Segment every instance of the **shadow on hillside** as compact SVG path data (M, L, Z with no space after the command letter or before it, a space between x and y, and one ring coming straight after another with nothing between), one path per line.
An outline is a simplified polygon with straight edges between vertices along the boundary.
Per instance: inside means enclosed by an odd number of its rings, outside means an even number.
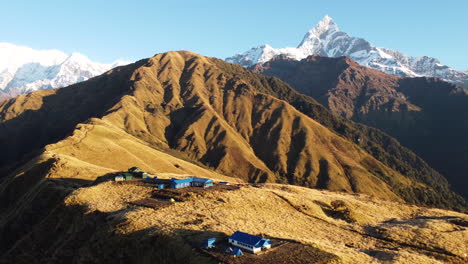
M73 178L49 178L48 181L53 181L58 183L59 182L63 185L69 187L74 187L76 188L88 186L92 185L94 181L90 180L81 179Z
M368 255L381 261L388 262L394 261L395 257L399 254L396 253L382 250L373 250L369 249L360 251Z
M42 247L34 243L42 243L42 238L36 237L29 237L35 235L36 229L41 229L44 221L47 222L47 219L54 218L54 220L50 220L50 225L39 236L46 238L60 234L64 232L73 232L73 226L59 226L62 217L68 217L68 213L62 215L61 212L64 206L64 200L69 194L78 188L94 184L94 181L71 178L45 178L47 174L53 167L55 162L55 158L53 158L43 161L17 175L10 175L4 178L0 190L0 263L4 263L2 255L10 250L17 243L24 244L31 249L37 247ZM96 181L103 181L111 178L111 173L98 177ZM37 259L33 258L30 263L37 263ZM55 240L51 239L48 243L52 245ZM5 263L24 263L22 262L7 262ZM56 227L53 223L54 221L58 223ZM86 212L84 208L79 212ZM31 241L26 243L22 240Z
M448 221L451 220L455 219L459 219L461 217L453 216L416 216L418 217L407 219L395 219L395 218L384 221L384 223L389 224L407 224L419 222L426 222L432 220Z
M25 155L33 151L37 151L47 145L58 141L69 135L78 123L82 123L93 117L101 118L107 110L117 103L123 95L131 93L131 88L133 83L130 79L133 70L142 65L145 61L140 61L129 66L116 68L113 73L96 77L84 82L79 83L57 90L52 94L41 97L37 94L47 93L43 91L26 95L32 105L41 105L38 110L27 110L9 120L0 123L0 164L0 168L19 160ZM14 99L5 102L5 108L14 104ZM1 120L6 116L0 116Z
M60 203L49 214L27 225L13 229L9 232L2 232L2 250L0 250L0 263L73 263L79 260L86 263L200 263L213 263L209 258L194 251L192 245L185 240L185 236L191 241L197 241L194 234L188 230L176 230L172 232L161 231L161 227L153 227L128 233L125 228L131 228L128 221L125 217L126 209L108 213L97 211L89 213L87 208L80 206L68 206ZM207 236L220 235L212 232L202 234ZM22 228L29 229L29 232L24 232Z
M456 225L463 227L468 227L468 221L464 220L462 217L456 216L420 216L410 219L405 219L399 220L395 219L391 219L384 222L385 224L400 225L410 225L422 227L425 227L429 221L439 221L448 223Z
M85 187L95 185L104 182L113 180L116 174L117 173L111 172L113 173L108 173L102 176L97 177L95 180L89 180L77 178L48 178L47 180L53 181L60 182L67 187L76 188Z
M18 175L10 173L11 174L1 175L5 177L4 178L0 187L0 211L5 210L20 202L23 200L23 196L27 195L43 181L47 173L53 166L55 159L51 158L49 159L37 164L27 170L19 172L18 171Z
M148 228L146 222L139 222L139 217L134 214L140 212L140 206L129 206L112 212L92 211L87 206L74 204L77 200L64 200L77 188L101 183L112 178L112 172L99 177L94 181L89 181L71 178L43 178L35 184L29 185L18 204L10 204L10 207L0 213L0 263L73 263L77 262L92 263L218 263L218 258L200 249L207 238L216 237L220 245L222 259L226 259L231 263L265 263L270 263L274 255L267 259L251 256L240 261L231 262L234 258L224 253L226 243L226 239L229 234L210 230L211 226L204 223L204 215L198 215L195 221L188 221L181 223L183 228L173 229L163 222L159 222ZM310 259L310 254L327 258L335 256L312 248L302 255ZM289 252L286 248L281 256L289 259ZM106 199L104 194L102 197L97 196L92 199ZM277 238L269 238L277 241L281 240ZM293 248L299 250L297 245ZM237 231L232 227L232 232ZM46 160L44 167L48 164Z

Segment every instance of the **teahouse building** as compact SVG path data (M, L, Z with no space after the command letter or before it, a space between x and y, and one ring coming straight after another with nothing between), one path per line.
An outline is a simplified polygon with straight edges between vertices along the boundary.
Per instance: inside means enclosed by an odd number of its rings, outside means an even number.
M194 178L180 179L172 178L171 180L170 187L176 189L180 188L187 187L191 186L192 180Z
M192 178L180 179L172 178L171 181L170 187L175 189L192 186L195 187L208 187L213 186L213 181L212 179L202 178L190 177Z
M192 186L197 187L206 187L213 186L213 180L206 178L192 178Z
M140 168L136 167L132 167L128 169L128 172L132 173L136 173L143 172Z
M133 174L131 173L125 172L120 175L123 177L127 182L127 180L131 180L133 178Z
M267 250L265 249L271 248L272 243L273 242L269 240L258 236L256 236L238 231L236 231L232 236L228 237L228 242L234 246L247 250L253 253L256 253L262 250Z

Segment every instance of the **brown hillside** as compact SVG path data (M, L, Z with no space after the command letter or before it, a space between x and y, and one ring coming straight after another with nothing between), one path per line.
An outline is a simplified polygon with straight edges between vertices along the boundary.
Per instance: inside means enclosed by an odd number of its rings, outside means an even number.
M57 90L41 91L7 101L0 105L0 147L8 152L0 152L0 263L217 263L225 261L201 252L199 247L204 238L215 236L222 242L235 229L266 236L303 250L301 256L291 255L287 247L274 251L282 255L283 262L302 263L373 263L383 261L406 263L464 263L466 259L466 214L407 205L403 201L440 206L463 206L446 193L425 183L425 179L404 175L373 157L358 144L317 122L306 109L324 109L309 97L298 94L281 81L245 70L236 73L237 66L188 52L168 52L112 71L82 83ZM280 182L367 195L339 193L271 183L235 186L231 191L205 190L187 193L187 198L157 209L138 206L137 200L158 198L160 193L153 185L136 182L108 182L116 172L125 170L133 165L162 178L196 176L212 178L216 181L243 182ZM270 263L278 258L252 256L261 263ZM325 109L319 117L327 116L332 123L338 120ZM340 123L352 131L357 128L348 123ZM248 257L227 261L250 261ZM388 164L403 164L399 159Z
M386 183L392 186L392 190L407 201L417 204L424 200L423 204L440 207L448 207L455 208L459 205L466 206L463 198L456 194L451 190L446 178L432 168L421 158L412 151L402 145L394 138L378 129L367 126L360 123L356 123L332 113L311 97L303 95L292 89L285 83L276 78L270 78L266 76L256 74L238 65L232 64L228 64L220 60L215 60L218 66L226 72L249 83L260 91L286 101L300 111L328 128L335 133L357 144L362 148L387 166L411 178L414 181L428 185L435 190L433 191L415 186L410 188L403 186L387 177L381 177Z
M404 109L410 112L416 112L421 109L414 105L406 98L404 94L399 92L396 87L401 78L372 69L361 66L347 57L337 58L328 58L315 55L307 58L300 62L301 67L298 67L298 62L281 57L271 62L261 65L255 65L255 71L278 77L286 81L295 87L299 92L311 96L335 113L346 118L352 118L356 116L362 117L368 115L372 116L397 114ZM395 116L394 119L401 119L401 116Z
M466 197L468 188L465 173L468 169L467 145L468 121L468 92L461 87L432 78L400 78L361 66L348 58L329 58L317 56L312 56L301 61L295 61L283 58L278 58L263 65L255 65L255 71L272 76L278 77L285 81L298 91L315 98L333 112L342 116L383 130L397 139L420 155L432 166L444 174L457 191Z
M401 175L387 168L351 143L331 133L325 128L296 110L288 104L273 97L260 93L243 81L227 76L208 59L188 52L172 52L152 57L145 66L137 69L133 75L135 79L133 98L126 97L113 108L111 113L103 118L151 144L174 148L187 153L192 158L198 160L226 174L236 176L252 182L278 181L274 171L287 177L289 182L307 186L349 191L366 192L382 197L394 197L394 195L380 179L371 173L369 168L393 178L401 177L402 184L408 184Z
M339 191L368 193L385 199L398 199L402 197L408 201L433 204L433 201L414 200L414 195L405 196L394 190L419 190L430 193L436 193L422 182L415 181L388 167L351 142L337 135L285 102L262 92L266 87L226 71L219 65L219 61L188 52L168 52L115 70L85 82L64 89L34 93L5 102L0 106L2 121L0 132L2 148L10 151L1 158L4 166L8 160L17 161L22 157L27 160L25 154L34 155L42 152L41 148L62 157L71 157L87 163L113 170L122 169L133 164L159 172L165 172L151 156L158 156L157 151L177 150L185 155L188 159L203 163L223 174L237 177L252 182L284 182ZM273 82L267 86L273 91L277 85ZM124 139L125 144L117 143L117 139ZM89 120L94 117L100 121Z

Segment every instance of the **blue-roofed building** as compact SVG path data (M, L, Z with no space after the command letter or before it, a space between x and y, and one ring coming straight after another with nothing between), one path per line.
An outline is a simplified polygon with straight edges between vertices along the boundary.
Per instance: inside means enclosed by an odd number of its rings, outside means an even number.
M144 182L150 183L158 185L158 189L164 189L168 187L170 185L171 181L172 180L166 179L160 179L157 177L148 177L143 179ZM160 186L163 185L165 186Z
M203 248L208 249L214 247L215 247L216 238L209 238L205 240L205 244L204 242Z
M176 189L186 187L192 186L191 185L193 178L180 179L172 178L170 183L170 187Z
M234 248L234 249L231 254L237 257L243 256L244 255L241 249L237 248Z
M212 179L204 178L196 178L194 177L192 181L192 186L197 187L206 187L213 186L213 181Z
M170 181L170 187L175 189L192 186L195 187L204 187L202 188L213 186L213 181L212 179L191 177L192 178L180 179L172 178Z
M256 236L238 231L237 230L234 234L229 237L228 238L228 242L234 246L242 248L247 250L253 253L256 253L262 250L267 250L265 249L271 248L272 242L273 241L257 236Z

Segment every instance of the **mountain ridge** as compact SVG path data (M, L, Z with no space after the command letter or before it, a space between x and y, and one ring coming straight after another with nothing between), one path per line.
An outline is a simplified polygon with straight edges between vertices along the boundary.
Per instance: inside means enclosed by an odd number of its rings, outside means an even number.
M457 191L466 196L466 183L464 175L466 161L465 136L468 131L466 124L468 99L468 91L460 87L436 78L422 77L413 78L392 76L360 65L347 57L331 58L314 55L300 61L296 61L285 57L278 57L264 64L254 66L254 71L271 76L276 76L289 84L298 91L316 99L334 113L348 119L381 129L415 151L431 165L446 176ZM442 152L445 158L439 157Z
M303 39L296 48L285 48L275 49L268 45L258 46L244 52L225 59L228 62L240 64L245 67L249 67L259 63L264 63L279 55L283 55L296 60L300 60L315 54L322 56L333 57L347 56L354 60L360 64L386 73L403 77L437 77L454 83L463 86L468 89L468 71L456 70L440 63L438 59L426 56L414 57L408 56L398 51L376 47L363 38L353 37L344 32L340 31L338 26L331 17L325 16L317 25L306 33Z
M18 46L8 43L0 43L0 100L14 97L18 95L38 90L64 87L93 77L101 74L115 67L124 65L129 63L124 61L116 61L111 64L103 64L92 61L84 55L75 52L70 55L58 50L35 50L28 47Z
M283 182L311 187L324 188L337 191L362 192L389 199L403 199L415 203L423 203L444 207L459 206L462 201L452 196L441 176L422 165L439 185L434 185L428 178L401 175L404 170L395 169L405 165L376 159L355 144L353 138L344 137L317 122L286 101L293 98L305 107L319 107L325 116L330 114L321 106L310 99L294 93L291 88L279 80L254 73L217 59L204 57L190 52L169 52L123 67L119 67L93 79L63 89L45 90L17 97L0 105L2 124L0 128L1 148L8 150L0 159L0 167L20 159L33 150L40 150L48 145L61 141L80 124L97 117L156 149L174 149L184 153L191 159L212 168L225 175L232 175L251 182ZM103 150L99 155L95 156L94 161L83 157L88 163L96 162L104 157L117 155ZM74 156L76 151L72 146L59 151L60 155ZM333 120L341 126L352 126L341 121ZM288 95L282 99L275 97L274 93ZM28 133L31 129L37 132L34 138ZM63 115L63 109L67 109L71 115ZM96 135L94 129L88 136ZM394 164L390 168L386 164Z
M379 130L352 122L333 114L311 97L298 93L280 79L252 72L240 66L188 52L169 52L113 69L99 76L64 88L37 91L0 103L0 161L0 263L28 263L37 262L60 263L234 263L276 263L280 259L285 263L372 263L384 261L434 263L464 263L467 215L463 213L427 207L440 207L466 211L466 203L450 191L443 177L429 167L419 157ZM116 183L113 178L134 165L160 179L203 177L215 180L214 187L158 190L157 185L136 179ZM280 246L256 256L247 253L240 259L225 255L224 240L237 230L269 238ZM202 242L214 237L220 251L199 249Z

